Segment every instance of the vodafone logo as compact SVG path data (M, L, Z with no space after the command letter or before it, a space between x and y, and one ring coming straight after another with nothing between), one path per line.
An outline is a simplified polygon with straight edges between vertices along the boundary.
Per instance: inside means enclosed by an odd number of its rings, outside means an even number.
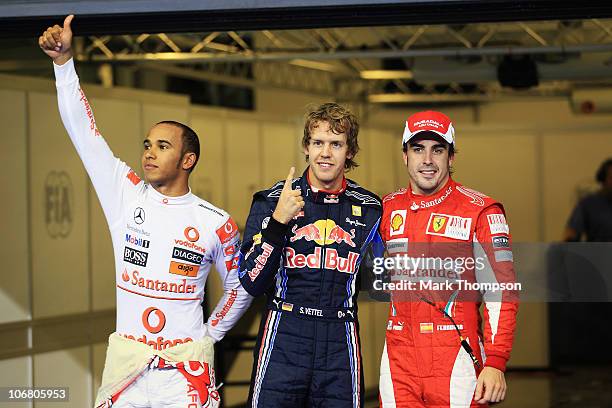
M195 242L199 240L200 236L200 235L196 228L192 227L188 227L184 229L184 234L187 240L191 242Z
M224 230L227 234L231 234L232 233L234 229L232 224L228 222L224 226Z
M206 373L206 371L200 362L196 361L188 361L184 366L184 370L189 374L196 377L200 376Z
M154 307L149 307L143 312L142 319L143 326L152 334L156 334L163 330L166 320L164 313L160 310ZM157 318L157 322L150 317L153 313ZM154 325L150 324L153 320Z

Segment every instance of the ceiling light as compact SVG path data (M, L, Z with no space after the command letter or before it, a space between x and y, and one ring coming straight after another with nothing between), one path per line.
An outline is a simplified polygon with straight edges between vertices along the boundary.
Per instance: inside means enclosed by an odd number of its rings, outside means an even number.
M407 70L364 70L359 72L362 79L377 80L407 79L413 79L413 75L411 71Z

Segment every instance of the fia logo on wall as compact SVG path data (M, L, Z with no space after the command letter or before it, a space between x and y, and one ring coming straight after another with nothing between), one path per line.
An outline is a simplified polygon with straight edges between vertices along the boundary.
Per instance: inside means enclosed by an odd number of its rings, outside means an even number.
M74 195L73 188L70 177L65 171L50 171L45 180L44 192L45 206L45 219L47 231L51 238L66 238L71 232L73 221Z

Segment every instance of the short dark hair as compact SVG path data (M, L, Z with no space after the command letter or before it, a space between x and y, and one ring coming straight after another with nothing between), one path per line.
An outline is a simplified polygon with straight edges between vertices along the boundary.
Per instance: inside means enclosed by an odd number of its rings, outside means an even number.
M308 147L311 138L310 134L312 130L316 128L320 122L328 122L333 133L338 134L345 133L347 137L348 154L352 154L352 158L347 158L344 165L346 171L359 166L354 159L359 150L358 140L359 124L355 115L348 109L336 103L324 103L307 114L304 129L302 144L304 148Z
M407 152L408 146L409 145L423 139L431 139L441 141L439 142L447 146L449 153L449 157L454 157L456 150L453 144L450 144L441 137L441 136L434 132L430 131L424 131L415 136L407 142L403 144L402 148L403 152Z
M182 123L175 121L166 120L164 121L159 121L156 125L164 124L174 126L178 128L182 131L182 139L181 160L187 152L191 152L196 155L196 159L194 164L188 171L191 173L195 167L199 159L200 151L200 145L198 136L195 131L188 126Z
M602 163L597 171L596 176L596 181L602 184L605 182L609 169L612 165L612 158L609 158Z

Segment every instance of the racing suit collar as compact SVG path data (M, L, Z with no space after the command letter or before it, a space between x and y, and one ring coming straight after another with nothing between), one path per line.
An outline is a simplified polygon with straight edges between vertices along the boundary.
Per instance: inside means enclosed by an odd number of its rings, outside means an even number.
M411 203L410 208L412 211L416 211L420 209L428 209L443 203L455 189L457 184L450 176L447 182L437 193L430 195L420 195L413 192L410 185L408 187L408 198Z
M156 189L149 185L147 185L149 198L150 198L154 201L164 205L186 205L190 204L194 202L194 196L191 191L191 187L185 195L174 197L164 195L158 192Z
M343 177L342 186L339 190L335 191L329 191L317 189L311 186L309 179L308 173L309 167L307 167L304 172L301 178L300 186L304 193L302 195L309 198L313 201L318 203L331 204L339 203L341 198L343 197L347 187L347 182L345 177Z

